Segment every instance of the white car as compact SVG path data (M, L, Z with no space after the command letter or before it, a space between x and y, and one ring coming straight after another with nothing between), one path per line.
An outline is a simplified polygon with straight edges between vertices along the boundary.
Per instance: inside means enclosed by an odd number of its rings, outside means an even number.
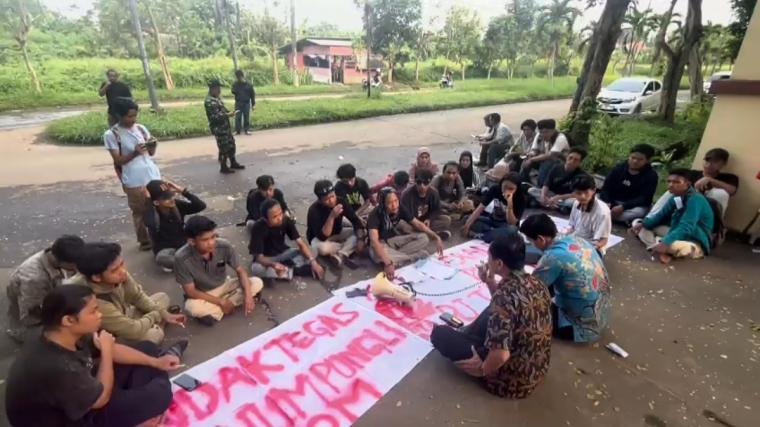
M703 88L705 93L710 93L710 89L713 82L719 80L727 80L731 78L731 74L730 70L725 72L718 72L713 74L709 79L705 80L703 84Z
M612 115L621 115L638 114L644 111L656 110L660 102L662 85L660 81L648 78L632 77L628 78L621 78L601 90L597 98L600 110Z

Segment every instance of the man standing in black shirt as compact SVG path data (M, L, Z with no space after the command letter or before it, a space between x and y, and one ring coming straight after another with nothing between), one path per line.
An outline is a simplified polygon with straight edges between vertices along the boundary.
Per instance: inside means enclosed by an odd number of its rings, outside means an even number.
M188 242L184 229L184 220L185 216L201 212L206 208L206 204L187 189L169 181L154 180L148 183L146 187L150 196L144 215L144 222L150 234L156 263L167 272L172 272L174 264L175 252ZM176 200L178 194L183 196L185 200Z
M99 96L106 97L108 108L107 112L108 116L108 122L109 128L115 125L118 121L112 110L115 100L122 97L132 98L131 92L128 86L120 81L118 72L110 68L106 73L107 79L101 86L99 90Z
M308 245L297 231L294 220L284 215L280 203L273 199L265 200L261 207L262 218L255 222L251 230L251 239L249 245L249 251L253 257L252 274L257 277L263 278L289 280L295 275L304 276L312 275L321 279L324 273L323 267L317 262ZM297 248L292 248L285 243L285 236L296 243Z
M237 135L240 135L242 126L246 135L250 135L250 111L255 108L255 91L251 83L245 79L243 70L235 70L236 82L232 85L231 92L235 98L235 109L237 112L235 119L235 130Z
M307 239L310 243L312 252L332 259L340 267L357 249L361 252L364 247L364 240L366 236L366 230L361 220L344 198L337 197L332 183L328 180L320 180L315 183L314 192L318 199L309 208L307 216ZM345 216L350 222L354 228L344 228L342 223Z
M6 381L5 401L8 420L13 426L61 426L76 425L122 427L140 425L155 425L172 403L172 391L167 372L181 367L180 360L171 350L161 353L156 345L148 342L140 342L131 347L116 343L110 333L100 330L102 316L98 309L98 302L91 289L85 286L67 285L55 288L43 300L41 313L43 333L35 339L29 340L12 365Z

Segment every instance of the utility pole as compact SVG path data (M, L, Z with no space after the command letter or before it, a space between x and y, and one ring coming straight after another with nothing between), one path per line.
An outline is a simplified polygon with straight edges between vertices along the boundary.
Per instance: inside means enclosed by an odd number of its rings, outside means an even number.
M297 39L295 21L295 0L290 0L290 14L291 36L291 47L292 69L292 76L293 84L296 88L300 85L297 65Z
M152 110L158 112L159 110L159 106L152 77L150 73L149 64L144 42L141 26L137 9L136 0L129 0L130 11L132 16L133 24L136 35L146 83L148 90Z
M220 15L220 23L225 29L227 33L231 55L233 62L234 69L237 71L239 69L236 44L234 35L230 21L229 16L229 11L227 1L229 0L216 0L216 6L219 11Z
M371 94L371 87L372 83L371 78L370 62L371 52L371 47L372 37L371 39L372 18L370 0L366 0L365 7L365 21L367 25L366 44L367 62L366 60L367 74L367 97L370 98Z

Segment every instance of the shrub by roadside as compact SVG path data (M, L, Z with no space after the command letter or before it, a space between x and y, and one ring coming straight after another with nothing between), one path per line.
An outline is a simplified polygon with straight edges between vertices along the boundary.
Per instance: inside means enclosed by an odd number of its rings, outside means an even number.
M556 78L554 86L541 79L479 81L465 82L454 90L437 90L383 96L376 99L368 99L362 94L350 95L344 98L314 99L285 102L262 101L258 103L252 119L254 129L262 129L356 119L385 115L471 107L538 100L562 98L570 96L575 88L575 78ZM185 107L168 109L163 114L153 114L144 110L138 119L160 140L209 135L207 121L202 106L193 105ZM48 136L56 143L78 145L99 145L105 128L106 119L104 112L94 112L53 122L47 129ZM228 108L232 108L231 100L226 100Z

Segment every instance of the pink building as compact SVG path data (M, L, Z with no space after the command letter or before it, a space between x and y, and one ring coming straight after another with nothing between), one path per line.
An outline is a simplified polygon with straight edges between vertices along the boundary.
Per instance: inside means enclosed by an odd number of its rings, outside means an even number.
M351 39L327 38L306 38L297 41L297 51L295 59L295 64L299 72L311 74L313 82L328 83L361 84L362 79L366 77L366 52L353 50ZM289 70L294 66L291 44L279 48L279 53L285 56ZM382 57L378 55L372 55L372 68L382 68Z

